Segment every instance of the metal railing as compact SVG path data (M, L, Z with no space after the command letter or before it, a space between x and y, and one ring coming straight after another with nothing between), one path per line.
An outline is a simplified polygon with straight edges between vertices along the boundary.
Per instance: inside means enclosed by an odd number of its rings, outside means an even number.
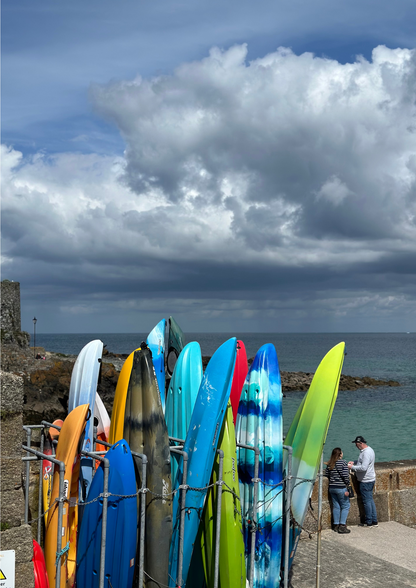
M59 430L60 427L43 420L41 425L32 425L23 427L26 432L26 445L21 446L26 455L21 459L26 462L25 499L25 524L38 522L37 538L39 544L41 539L41 522L44 516L42 505L43 461L48 460L59 468L59 483L58 514L56 586L59 586L61 570L60 562L62 555L62 534L58 531L62 529L63 505L65 501L64 484L65 464L52 455L45 455L44 450L44 437L46 427L53 427ZM284 492L283 533L283 552L282 556L283 588L289 588L289 562L292 484L294 479L292 475L292 447L283 444L283 449L288 452L285 476L281 483ZM183 584L183 559L186 501L186 493L193 490L187 486L188 455L183 449L183 439L169 438L181 446L170 446L170 452L180 454L183 460L183 470L182 485L171 493L181 492L181 510L179 528L179 549L178 566L176 582L179 587ZM100 495L103 507L102 522L99 588L104 588L105 572L105 555L107 540L107 518L108 498L112 495L108 491L108 482L110 463L105 456L105 451L81 452L82 454L102 463L104 471L103 491ZM259 506L258 502L259 468L260 450L256 447L237 443L237 447L255 452L253 486L253 506L250 518L245 523L251 525L251 550L248 565L248 580L251 588L254 581L254 564L256 535L259 530L257 522ZM150 490L146 487L147 477L147 456L131 451L133 457L141 460L141 486L136 493L140 498L140 529L138 545L138 585L143 586L144 570L144 555L146 512L146 493ZM219 562L221 539L220 528L223 481L223 466L224 454L222 450L217 450L219 457L219 469L218 480L214 483L217 487L216 526L216 535L214 541L214 588L218 588L219 576ZM31 461L40 461L38 517L29 521L29 482ZM320 576L320 540L322 509L322 458L319 472L318 519L318 539L316 573L316 586L319 588ZM31 448L32 429L41 429L40 451ZM98 443L108 448L112 445L99 439ZM78 500L76 504L85 506L89 504L88 500L82 503ZM307 482L311 483L311 480L301 480L297 483ZM214 485L209 486L198 490L206 490ZM97 441L95 438L93 448Z

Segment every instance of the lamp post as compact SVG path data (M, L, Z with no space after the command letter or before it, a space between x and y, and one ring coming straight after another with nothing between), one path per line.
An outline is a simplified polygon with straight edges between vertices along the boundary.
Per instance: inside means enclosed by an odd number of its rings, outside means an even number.
M34 358L36 358L36 325L37 321L36 317L33 318L34 330Z

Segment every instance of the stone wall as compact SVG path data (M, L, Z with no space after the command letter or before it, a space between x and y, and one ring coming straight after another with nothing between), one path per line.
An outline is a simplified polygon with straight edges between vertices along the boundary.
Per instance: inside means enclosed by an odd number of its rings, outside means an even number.
M416 460L401 460L403 461L383 462L375 464L376 474L376 483L374 493L374 498L377 510L379 522L395 521L407 526L416 527ZM347 522L348 525L356 525L363 520L363 509L361 497L358 491L358 486L355 476L352 477L355 496L352 500ZM304 528L313 532L317 531L318 495L318 483L316 483L312 495L312 505L313 511L309 510L304 523ZM331 507L328 490L328 480L324 477L323 484L323 511L322 525L324 529L331 528Z
M17 375L5 372L0 372L1 384L1 500L1 521L0 544L2 550L16 550L16 588L34 588L34 576L32 559L33 555L32 531L29 525L22 524L24 517L24 497L23 490L21 453L23 417L23 379Z
M1 285L1 344L15 344L21 347L28 347L30 340L29 333L21 331L21 319L20 296L20 283L7 280L2 280Z

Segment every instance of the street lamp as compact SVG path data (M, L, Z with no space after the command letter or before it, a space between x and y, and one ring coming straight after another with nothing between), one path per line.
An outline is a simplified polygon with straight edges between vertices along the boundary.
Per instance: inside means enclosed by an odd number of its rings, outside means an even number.
M37 321L36 317L33 318L34 330L34 358L36 358L36 325Z

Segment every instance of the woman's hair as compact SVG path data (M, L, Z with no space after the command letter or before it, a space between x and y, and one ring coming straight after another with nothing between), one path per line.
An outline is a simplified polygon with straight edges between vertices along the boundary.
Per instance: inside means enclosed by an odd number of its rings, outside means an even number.
M329 470L333 470L337 461L339 460L342 453L342 449L338 447L337 447L333 449L331 456L327 464Z

